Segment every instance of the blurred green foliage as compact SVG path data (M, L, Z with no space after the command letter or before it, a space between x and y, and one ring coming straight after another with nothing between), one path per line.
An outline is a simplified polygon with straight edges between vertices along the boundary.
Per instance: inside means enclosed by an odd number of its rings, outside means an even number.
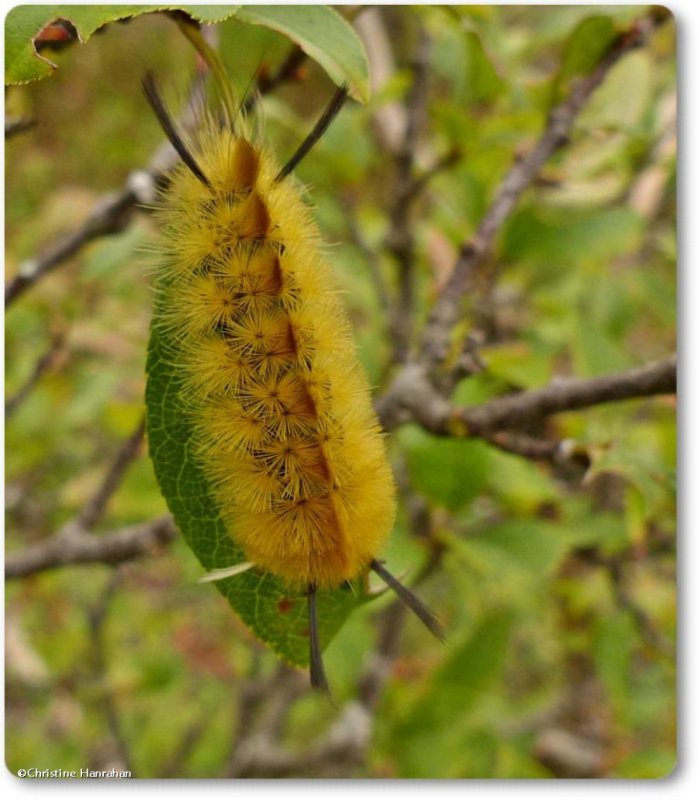
M445 548L441 565L420 591L449 624L449 642L444 648L410 619L376 718L366 764L350 774L380 777L551 777L585 769L564 757L563 733L599 749L595 775L656 778L670 772L675 762L675 590L674 403L664 396L558 415L536 433L581 442L592 455L587 474L568 474L473 441L446 441L408 425L390 438L395 465L428 509L432 532ZM625 57L611 72L577 122L570 143L556 154L506 224L477 294L464 316L463 335L474 325L486 333L485 371L460 382L455 399L470 405L513 389L539 387L559 374L591 376L644 363L673 351L675 332L675 162L671 135L676 83L673 25L667 23L644 48ZM111 763L118 737L136 777L218 777L226 774L240 711L240 685L276 670L275 656L255 643L216 591L195 584L201 570L181 539L164 551L120 567L74 566L10 582L7 594L7 766L74 769ZM598 41L637 18L643 7L416 7L383 9L398 69L367 105L347 108L296 173L306 185L332 253L371 381L383 389L390 375L390 342L368 259L352 238L353 228L379 253L388 224L393 164L372 134L371 119L409 89L409 60L420 27L434 40L428 112L420 166L457 145L462 155L457 165L435 177L418 207L416 316L422 321L460 244L471 235L513 158L533 145L551 104L588 65ZM7 547L13 551L41 541L80 511L142 412L152 261L142 253L156 231L145 213L121 234L96 241L39 283L7 311L6 388L11 399L58 335L66 344L6 425ZM31 116L38 125L7 143L6 274L85 218L102 194L122 186L130 172L146 164L162 137L138 89L144 70L155 69L172 98L184 96L196 59L172 22L157 14L110 26L84 44L51 56L61 67L49 80L9 90L7 114ZM303 76L264 99L261 128L282 159L293 152L332 92L332 84L310 61ZM325 661L338 705L353 697L365 657L375 646L377 613L389 603L387 596L355 612L328 650ZM219 26L221 49L243 92L259 63L272 72L289 50L281 34L229 20ZM143 454L131 467L94 535L165 513L149 462ZM289 748L301 748L328 728L337 713L323 698L305 694L293 705L283 733ZM397 572L415 571L427 555L425 542L412 536L404 505L386 556ZM378 262L390 290L396 286L395 266L384 252Z

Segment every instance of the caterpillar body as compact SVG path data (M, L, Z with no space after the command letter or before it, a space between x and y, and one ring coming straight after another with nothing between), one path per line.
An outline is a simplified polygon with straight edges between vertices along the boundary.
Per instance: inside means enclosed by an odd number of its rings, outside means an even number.
M376 560L395 520L395 486L380 428L371 404L368 382L358 360L348 319L333 286L331 270L323 256L317 226L289 174L340 109L347 92L340 90L317 125L289 163L281 169L272 154L242 133L242 122L205 117L185 144L168 114L150 75L144 82L144 90L162 126L182 158L159 201L157 213L162 224L161 276L156 289L157 321L174 344L170 356L181 376L182 413L188 415L192 432L191 453L209 483L226 528L252 565L275 575L294 588L303 587L308 593L311 684L327 688L318 640L315 601L316 591L333 588L374 569L438 636L441 632L430 611Z

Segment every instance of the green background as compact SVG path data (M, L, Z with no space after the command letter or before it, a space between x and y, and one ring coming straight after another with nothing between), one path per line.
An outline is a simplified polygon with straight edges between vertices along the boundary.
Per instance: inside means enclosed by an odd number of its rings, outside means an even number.
M537 433L580 441L593 457L588 473L572 474L510 455L480 441L447 441L409 424L390 436L391 456L407 490L386 558L397 574L414 576L429 557L427 543L413 534L408 511L418 501L445 553L419 591L449 626L445 647L409 618L377 707L369 745L359 761L331 767L333 776L522 778L582 775L583 763L565 755L565 736L573 736L577 757L589 745L601 776L648 778L667 775L675 762L675 442L673 398L661 397L559 415ZM556 154L506 223L462 333L475 324L488 335L481 354L487 369L457 386L458 401L473 405L508 390L541 387L558 373L589 377L642 364L673 351L675 331L675 169L671 121L676 89L673 25L669 22L644 47L623 57L581 115L568 146ZM196 583L202 569L180 537L162 551L120 567L74 566L12 581L7 590L7 766L76 769L125 759L136 777L221 777L228 774L250 686L293 684L294 678L246 630L217 591ZM427 120L421 132L420 166L456 146L462 154L456 165L433 178L418 205L416 226L416 325L425 318L443 273L474 229L513 159L533 146L549 108L587 68L596 43L646 10L642 7L483 7L399 7L385 11L397 70L365 106L348 106L297 172L319 217L356 331L362 358L378 394L390 377L390 344L370 262L352 232L378 253L378 265L390 292L396 287L395 266L381 245L388 223L393 165L372 131L371 117L407 92L417 32L425 27L433 41ZM107 464L141 417L154 264L142 250L156 239L156 222L141 213L124 232L92 243L17 301L7 312L6 392L13 397L57 334L67 343L6 426L7 546L10 551L41 541L78 513L100 483ZM192 52L171 21L150 13L126 24L113 24L84 43L48 56L60 66L52 77L8 91L8 114L36 118L35 128L7 142L7 277L22 263L85 218L103 194L122 187L130 172L146 165L162 136L138 88L144 70L155 69L175 108L195 68ZM319 65L307 62L301 79L264 99L261 128L282 159L293 152L335 88ZM390 598L383 597L356 610L325 652L336 707L355 698ZM219 26L221 50L242 92L261 63L273 71L290 47L282 34L230 20ZM147 457L141 454L130 469L94 535L160 516L166 510ZM275 734L292 753L322 739L340 712L325 699L307 692L302 685L290 699ZM644 206L650 172L654 177L655 203ZM317 764L301 774L324 774Z

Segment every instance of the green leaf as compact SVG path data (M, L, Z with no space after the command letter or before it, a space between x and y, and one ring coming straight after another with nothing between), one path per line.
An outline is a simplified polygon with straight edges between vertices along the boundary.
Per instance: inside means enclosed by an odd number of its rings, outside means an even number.
M172 342L157 325L159 312L156 308L151 332L147 368L148 377L146 397L149 447L159 485L176 522L192 550L207 571L233 566L247 560L226 529L210 488L198 464L191 456L192 429L186 414L182 413L181 380L171 357ZM236 576L216 582L217 587L246 625L282 658L295 665L304 666L308 663L308 637L307 602L304 594L292 591L271 574L253 569ZM327 646L352 610L368 599L365 593L348 588L318 593L318 616L321 644Z
M435 674L427 690L417 701L395 732L396 753L406 777L429 778L437 774L442 777L471 777L472 764L463 764L463 752L470 752L470 747L464 747L464 739L468 738L468 722L476 719L479 708L491 702L492 691L501 679L506 664L510 637L515 619L512 611L494 610L481 620L470 636L454 649L449 659Z
M556 103L567 94L573 80L591 73L607 50L617 34L615 23L609 16L600 15L589 17L581 21L574 29L567 40L562 56L559 70L553 83L552 93L552 104Z
M481 103L491 103L506 89L505 83L499 76L491 61L479 35L473 30L453 29L449 28L442 30L439 47L434 49L434 71L450 80L453 86L453 98L459 106L470 106Z
M5 22L6 39L5 76L5 84L20 84L43 78L51 74L56 67L51 61L36 52L33 41L39 32L49 23L57 19L68 19L75 27L81 42L86 42L95 31L106 23L121 19L137 16L161 8L161 6L114 5L110 6L43 5L38 6L23 5L13 8L9 13Z
M23 83L46 76L51 73L53 68L47 60L37 54L32 43L33 38L47 22L53 18L53 14L47 11L47 7L39 6L21 6L11 9L5 20L5 84L12 84Z
M449 537L449 547L458 560L479 576L478 586L484 595L493 594L501 605L505 604L520 611L533 611L545 604L549 593L550 582L566 556L580 537L567 530L563 525L545 520L532 520L522 519L500 523L481 535L466 537Z
M490 451L490 459L488 463L487 484L488 489L509 512L517 517L536 513L541 504L558 502L558 492L554 482L546 471L541 466L521 457L498 450L492 447Z
M648 748L634 752L618 764L614 770L614 777L637 780L642 779L670 779L678 765L676 750L668 748Z
M320 64L337 85L348 84L350 95L360 102L366 102L370 94L367 57L360 39L351 26L334 10L325 6L258 6L242 6L236 13L237 18L246 22L271 28L289 37L308 55Z
M644 115L652 103L652 60L647 53L639 51L630 54L620 61L609 73L608 77L594 94L589 103L580 116L579 125L594 127L604 126L625 131L632 131L640 126Z
M221 22L235 15L241 6L239 5L183 5L169 8L176 8L185 12L194 19L203 24L213 24Z
M456 511L475 498L484 485L489 461L489 447L485 443L473 440L460 440L433 436L413 424L402 428L395 436L405 449L410 475L414 488L449 510Z
M508 565L518 570L522 570L539 580L552 573L573 545L573 541L561 525L543 520L521 520L503 522L493 527L481 536L465 541L464 546L482 553L484 562L489 564L493 569L495 564L503 573Z
M633 622L627 612L616 612L597 621L593 645L593 654L596 671L603 685L611 705L618 719L624 721L627 716L627 707L632 687L631 659L636 636Z
M457 710L461 713L471 713L479 702L486 696L488 690L499 678L505 666L509 640L516 616L508 610L498 609L485 616L467 640L454 650L450 658L437 672L433 685L438 693L443 689L457 693L458 697ZM416 711L430 717L435 708L428 697L423 697Z
M543 274L547 264L551 278L560 271L563 265L595 264L601 267L609 260L640 245L644 223L632 209L624 207L606 209L573 213L569 210L561 210L524 208L513 215L506 229L502 248L506 258L530 260L535 263L536 270Z

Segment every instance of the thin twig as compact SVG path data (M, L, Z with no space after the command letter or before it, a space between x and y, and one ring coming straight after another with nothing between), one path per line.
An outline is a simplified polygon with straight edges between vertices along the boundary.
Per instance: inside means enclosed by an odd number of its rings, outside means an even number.
M89 217L76 229L48 245L40 254L21 263L16 273L8 282L5 293L5 304L7 308L33 285L74 255L85 245L95 239L123 231L130 222L136 206L143 198L130 178L125 188L118 192L110 194L99 200ZM150 168L137 174L141 184L146 176L154 186L157 172Z
M142 415L132 434L123 442L98 489L85 505L76 518L76 524L81 528L87 530L91 528L102 518L109 500L120 484L128 467L138 454L141 446L145 430L145 417Z
M5 415L7 420L20 407L30 394L44 373L53 366L57 356L64 344L65 338L61 333L54 336L50 345L46 352L39 357L31 373L23 385L19 388L15 394L6 401L5 408Z

